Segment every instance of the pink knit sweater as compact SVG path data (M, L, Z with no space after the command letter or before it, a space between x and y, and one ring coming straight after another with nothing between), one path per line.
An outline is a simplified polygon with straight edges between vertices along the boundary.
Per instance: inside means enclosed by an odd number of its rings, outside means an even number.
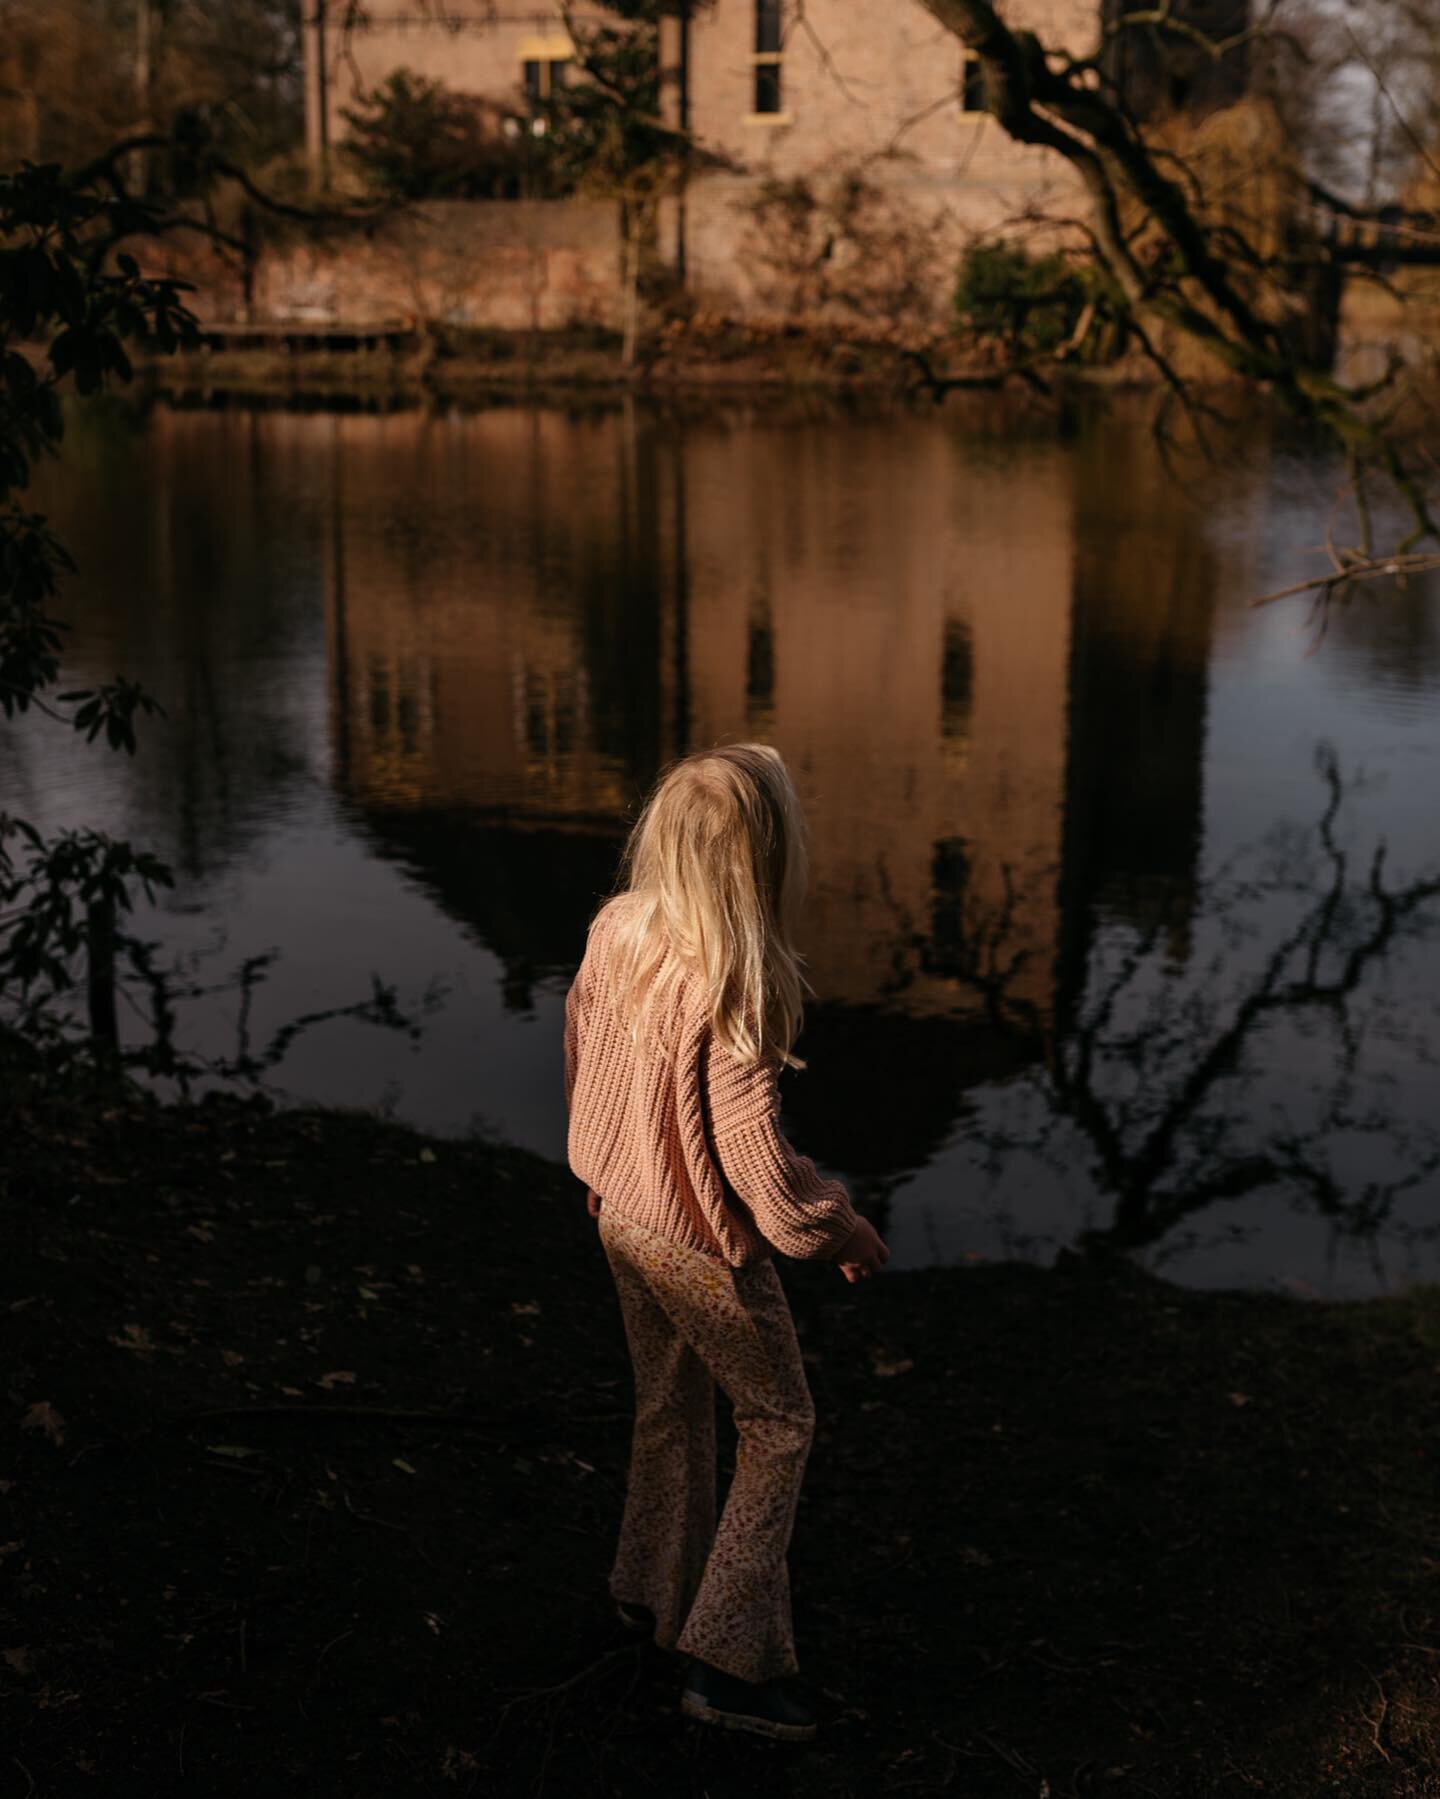
M834 1258L859 1222L842 1183L820 1177L811 1159L797 1154L779 1131L778 1057L747 1067L712 1035L699 973L678 982L672 1016L665 1021L666 1038L678 1044L671 1064L639 1061L598 977L601 957L606 955L617 901L600 913L567 998L564 1044L569 1166L611 1212L736 1266L762 1260L775 1248L794 1258Z

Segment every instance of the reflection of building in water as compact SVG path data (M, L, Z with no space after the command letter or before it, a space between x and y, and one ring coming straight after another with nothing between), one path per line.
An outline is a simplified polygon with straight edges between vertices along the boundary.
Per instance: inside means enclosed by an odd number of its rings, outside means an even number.
M808 804L814 863L807 932L811 977L822 999L896 1002L912 1012L952 1009L968 998L959 980L959 919L1000 909L1007 866L1016 892L1012 945L1032 956L1021 984L1029 997L1047 1002L1057 928L1055 893L1064 764L1064 705L1071 571L1069 504L1063 452L1055 445L1019 445L999 456L906 418L830 431L692 432L686 458L692 743L765 735L786 753ZM1027 530L1014 530L1016 486L1023 488Z
M656 467L619 414L581 422L558 412L496 410L462 418L410 413L383 419L326 419L336 438L327 547L340 783L350 794L384 806L502 808L535 818L614 820L662 757L660 653L667 621L654 532Z
M515 834L547 826L556 872L566 831L602 832L612 860L628 811L667 758L691 747L759 735L784 750L806 797L813 830L813 880L806 936L813 983L823 1001L890 1002L913 1014L964 1007L965 928L1014 897L1008 953L1029 952L1017 986L1048 1006L1055 959L1072 550L1066 456L1057 444L984 445L910 421L734 431L502 411L462 418L324 422L337 433L329 566L338 774L342 788L492 938L493 893L513 927L518 894L496 856L524 857ZM530 941L527 966L562 965L604 879L593 835L555 922L571 934L547 953ZM490 836L483 865L460 848L483 817Z
M1106 916L1162 933L1173 955L1188 954L1201 844L1203 752L1217 572L1192 495L1167 470L1146 433L1101 425L1074 457L1078 528L1070 689L1063 898L1066 938L1062 984L1068 999L1078 990L1094 925Z

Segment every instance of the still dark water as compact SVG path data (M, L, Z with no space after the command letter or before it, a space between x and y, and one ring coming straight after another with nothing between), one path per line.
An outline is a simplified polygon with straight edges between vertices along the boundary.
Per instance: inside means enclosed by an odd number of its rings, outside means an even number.
M682 420L631 409L324 414L164 408L83 419L37 497L80 560L63 609L76 622L74 676L135 675L171 709L130 762L31 724L0 737L0 803L47 826L90 821L158 850L179 880L140 927L205 986L274 951L245 1021L257 1049L290 1020L363 1001L375 976L393 986L418 1035L347 1017L302 1029L269 1076L281 1096L381 1109L442 1133L481 1130L563 1158L562 1000L637 799L674 754L716 741L764 738L785 752L806 798L815 840L806 950L816 995L785 1100L791 1137L880 1217L900 1264L1017 1256L1045 1259L1082 1239L1122 1246L1175 1280L1354 1296L1440 1275L1440 904L1422 885L1440 874L1440 592L1360 596L1317 639L1303 600L1254 611L1247 600L1312 565L1334 486L1331 472L1258 426L1244 456L1176 485L1143 428L1100 414L1068 430L964 412L808 418L736 408ZM181 1041L210 1056L234 1051L241 1006L233 988L183 1003Z

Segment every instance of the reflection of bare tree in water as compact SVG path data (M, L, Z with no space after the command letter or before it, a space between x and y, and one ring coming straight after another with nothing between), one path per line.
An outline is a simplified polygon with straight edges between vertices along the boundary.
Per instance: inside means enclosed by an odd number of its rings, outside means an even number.
M1384 1101L1385 1076L1361 1068L1367 1039L1395 1040L1397 1013L1375 982L1392 951L1435 926L1440 876L1389 885L1384 843L1360 866L1335 835L1345 789L1333 752L1322 746L1316 763L1329 797L1318 824L1300 837L1271 839L1268 866L1247 877L1236 872L1240 856L1207 884L1203 909L1218 930L1220 942L1200 975L1166 957L1163 928L1100 938L1075 1015L1057 1021L1014 993L1021 958L1010 949L1012 902L968 922L963 967L947 956L947 970L970 984L994 1024L1028 1039L1038 1053L1027 1077L1039 1122L1021 1132L1005 1122L976 1123L974 1131L996 1173L1024 1148L1063 1174L1074 1172L1077 1133L1094 1179L1114 1204L1110 1223L1081 1239L1092 1250L1156 1244L1190 1214L1276 1186L1301 1194L1344 1235L1364 1239L1391 1224L1398 1200L1440 1170L1440 1130L1424 1119L1401 1120ZM1311 1114L1302 1126L1281 1114L1268 1129L1239 1085L1260 1075L1267 1033L1281 1026L1301 1031L1307 1057L1320 1050L1325 1071L1310 1084ZM1246 946L1261 935L1252 915L1257 906L1290 914L1261 963L1238 974ZM1364 1179L1345 1179L1335 1164L1357 1138L1370 1139ZM1422 1030L1404 1049L1419 1064L1436 1059ZM1371 1172L1382 1155L1394 1173Z
M82 984L68 964L83 959L76 953L51 957L48 977L28 983L0 980L0 1032L44 1048L57 1061L92 1062L110 1074L122 1070L172 1085L180 1100L189 1100L202 1082L237 1087L283 1099L285 1090L270 1079L297 1042L323 1026L343 1021L363 1024L420 1041L424 1020L439 1010L448 993L445 984L433 977L417 1000L403 1004L397 988L371 970L369 995L294 1015L259 1036L255 1019L256 1000L281 953L274 948L244 957L231 971L212 981L202 978L202 966L225 946L223 931L214 942L160 961L161 944L119 929L110 944L103 978L109 989L101 1010L109 1019L104 1033L96 1030L94 950ZM206 1054L178 1042L182 1006L219 997L235 998L232 1051ZM116 1016L124 1006L140 1020L139 1041L122 1043ZM77 996L87 989L90 998L89 1029Z

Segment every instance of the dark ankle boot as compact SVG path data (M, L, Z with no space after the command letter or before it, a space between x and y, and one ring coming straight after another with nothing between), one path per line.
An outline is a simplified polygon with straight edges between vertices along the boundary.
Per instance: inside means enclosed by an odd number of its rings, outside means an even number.
M811 1709L775 1679L758 1683L745 1681L696 1659L691 1665L681 1697L681 1710L686 1716L713 1725L789 1741L808 1741L816 1736L817 1722Z

